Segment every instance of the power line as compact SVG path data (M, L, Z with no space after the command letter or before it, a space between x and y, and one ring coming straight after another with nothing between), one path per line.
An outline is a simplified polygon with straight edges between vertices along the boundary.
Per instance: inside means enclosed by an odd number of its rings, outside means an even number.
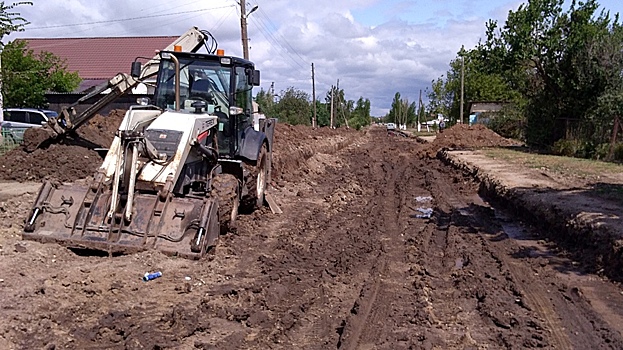
M58 28L72 27L86 25L101 24L118 22L129 21L161 17L165 17L183 14L202 12L218 9L227 8L235 5L224 6L218 7L193 10L177 12L173 13L144 16L103 21L99 21L79 23L58 25L45 26L41 27L29 27L28 30L36 30Z
M297 52L287 40L279 31L272 21L270 19L267 14L263 11L261 7L259 7L259 11L260 17L263 17L273 28L276 33L277 33L290 49L293 52L305 63L306 63L305 59Z
M262 20L261 18L256 18L250 17L254 23L258 24L258 27L263 36L265 37L270 45L277 50L278 53L284 58L288 58L301 69L306 71L307 67L297 61L279 41L271 32L271 31ZM284 51L287 55L287 57L282 54Z

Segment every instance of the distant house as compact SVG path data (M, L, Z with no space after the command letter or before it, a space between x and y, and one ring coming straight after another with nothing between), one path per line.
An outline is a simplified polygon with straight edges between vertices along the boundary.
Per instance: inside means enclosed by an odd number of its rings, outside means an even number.
M490 101L474 101L470 102L469 109L469 126L478 123L487 124L491 118L502 113L505 107L510 106L510 102Z
M30 38L16 39L27 42L27 47L37 53L44 51L49 52L64 60L69 71L77 72L82 80L78 88L71 93L52 93L46 94L50 109L59 111L64 107L72 104L91 91L97 86L106 82L120 72L130 73L131 65L137 58L143 63L155 56L157 51L165 48L176 40L179 36L155 36L153 37L101 37L79 38ZM153 95L153 88L141 84L130 94L119 98L102 109L100 113L105 114L114 109L125 109L136 103L137 97ZM96 101L99 97L94 97L75 108L80 112Z
M16 40L26 41L28 48L36 52L47 51L65 60L69 71L77 72L83 80L75 93L83 93L96 86L105 82L120 72L130 73L131 64L137 57L142 57L144 62L156 55L156 50L162 50L179 37L176 36L156 36L152 37L102 37L80 38L25 38Z

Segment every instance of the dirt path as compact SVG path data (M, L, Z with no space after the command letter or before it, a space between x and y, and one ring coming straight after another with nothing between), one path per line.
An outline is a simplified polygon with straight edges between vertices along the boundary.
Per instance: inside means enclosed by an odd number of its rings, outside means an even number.
M223 236L213 259L198 262L169 258L155 252L116 257L82 256L53 244L44 245L19 240L20 224L34 195L29 194L1 203L0 218L0 348L111 348L118 349L167 348L196 349L499 349L547 348L552 349L623 349L623 298L617 285L581 271L583 267L561 254L555 245L532 238L534 232L518 223L511 214L491 207L477 195L479 183L425 154L423 145L411 139L389 137L381 127L365 133L338 138L339 147L327 147L321 152L305 154L296 171L280 168L274 192L285 213L273 216L268 209L241 217L237 233ZM139 279L146 271L162 270L164 277L145 283Z

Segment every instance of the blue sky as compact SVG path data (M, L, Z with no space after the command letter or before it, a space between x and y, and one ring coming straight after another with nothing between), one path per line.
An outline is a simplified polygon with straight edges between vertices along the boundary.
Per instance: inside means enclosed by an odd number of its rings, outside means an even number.
M274 83L276 94L292 86L311 94L311 62L315 67L317 98L323 99L328 90L339 81L348 99L357 100L360 96L370 99L373 116L381 116L386 114L396 91L410 101L417 101L420 90L425 90L433 80L446 73L448 65L462 45L472 48L484 34L485 24L490 18L504 23L509 10L516 10L521 1L451 0L320 0L308 1L286 0L247 0L247 10L258 4L258 10L248 16L250 44L250 58L262 72L262 88L267 89ZM17 9L31 23L24 32L4 38L4 43L15 38L174 35L179 35L192 26L211 31L228 54L242 55L240 36L240 10L236 0L110 0L104 1L82 0L34 0L34 6L21 6ZM623 0L601 0L600 4L614 12L623 13Z

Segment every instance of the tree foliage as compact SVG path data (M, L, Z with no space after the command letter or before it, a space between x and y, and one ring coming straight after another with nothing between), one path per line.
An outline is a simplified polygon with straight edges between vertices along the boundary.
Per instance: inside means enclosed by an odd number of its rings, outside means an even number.
M19 32L24 30L24 28L29 22L20 15L20 13L14 11L15 8L22 5L32 5L33 3L29 1L23 1L11 3L10 5L5 4L5 1L0 1L0 45L4 45L2 42L4 36L8 35L14 32Z
M291 87L281 92L279 96L274 96L268 91L261 89L256 95L255 99L263 113L270 116L278 117L281 122L296 125L296 124L311 125L311 121L313 117L313 106L308 93L293 87ZM351 100L344 100L344 90L332 86L325 96L325 102L318 100L314 101L316 107L317 125L320 127L330 126L331 101L331 94L333 91L333 108L334 118L333 127L339 127L348 124L352 127L359 129L370 124L371 120L370 113L371 108L369 100L362 97L356 102ZM275 103L275 98L279 99Z
M274 115L278 117L280 121L295 125L299 124L306 125L311 125L310 112L311 106L309 101L310 99L309 94L293 87L290 87L281 92L279 100L274 108Z
M623 33L618 15L612 16L607 11L597 12L600 7L596 0L589 0L582 2L571 1L570 6L564 11L564 0L529 0L514 11L510 11L505 23L501 26L495 21L488 21L485 38L472 50L461 50L451 64L445 80L441 78L433 82L429 95L429 112L446 113L455 119L458 115L460 94L461 60L465 61L465 101L496 101L511 102L515 109L510 115L516 119L511 123L523 128L522 134L530 144L544 147L553 145L559 139L572 137L595 143L605 143L612 130L613 119L623 113Z
M6 45L2 53L2 71L4 104L13 107L34 107L43 108L47 107L46 92L70 92L77 88L81 80L76 72L68 72L64 60L48 52L34 54L32 50L28 50L26 41L14 41Z
M349 126L354 128L358 130L363 127L370 125L371 121L370 111L371 113L370 104L370 100L360 97L355 104L354 110L350 113L351 117L349 120Z
M267 115L274 115L275 103L275 96L269 91L265 91L262 87L256 95L255 100L258 105L261 112Z
M417 107L415 102L410 103L407 99L402 99L400 93L396 92L389 111L385 118L385 122L390 122L395 123L399 125L411 125L415 124L416 120L416 113Z

